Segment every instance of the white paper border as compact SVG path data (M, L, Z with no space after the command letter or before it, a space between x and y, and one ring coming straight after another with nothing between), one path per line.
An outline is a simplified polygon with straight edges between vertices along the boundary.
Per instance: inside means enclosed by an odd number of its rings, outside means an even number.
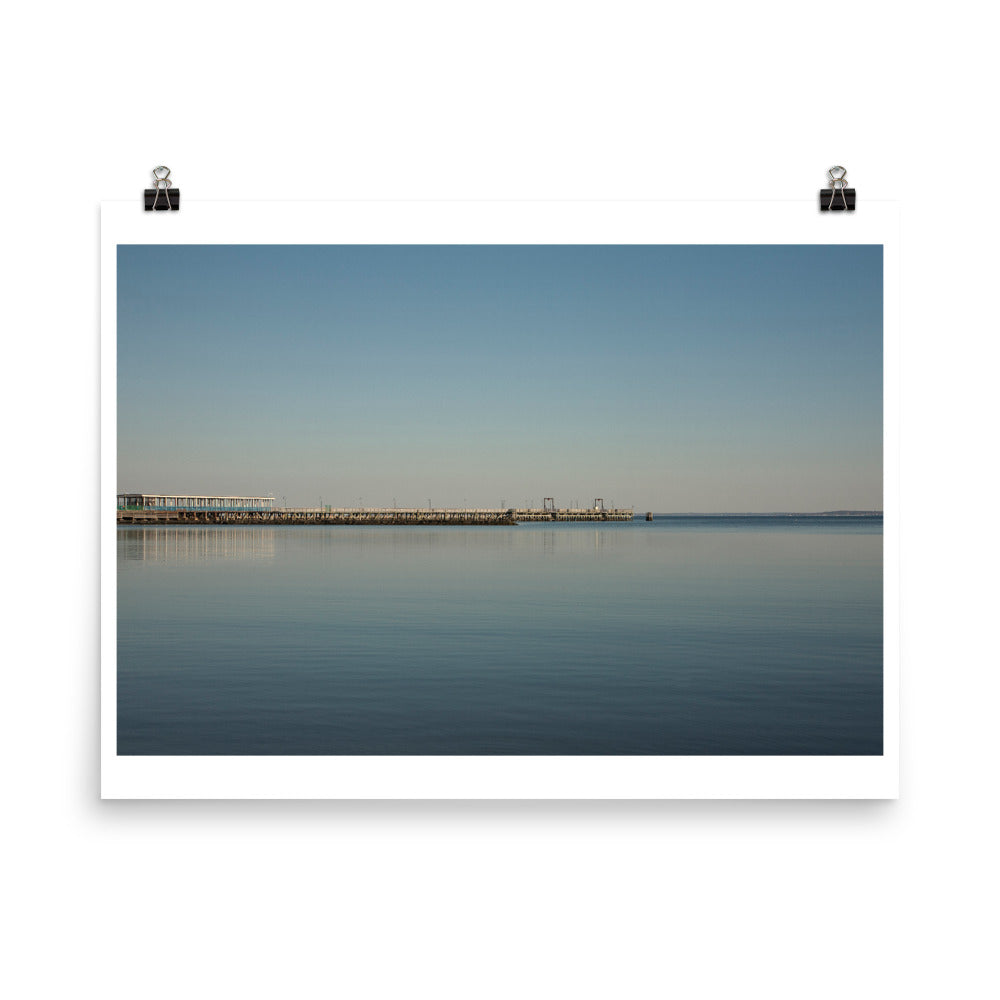
M893 798L898 795L899 697L899 214L896 203L860 201L856 213L819 213L816 200L771 202L511 201L200 202L185 198L179 212L145 213L137 200L101 203L102 398L101 523L101 798L584 799L694 798ZM702 756L624 757L436 757L339 756L319 757L117 757L116 752L116 269L118 244L523 244L882 244L884 248L884 559L883 756L862 757L706 757ZM831 289L839 287L839 275L831 274Z

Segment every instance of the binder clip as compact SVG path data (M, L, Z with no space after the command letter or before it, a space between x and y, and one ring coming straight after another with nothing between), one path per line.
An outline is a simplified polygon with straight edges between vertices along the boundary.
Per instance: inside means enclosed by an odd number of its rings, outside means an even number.
M830 179L829 189L820 190L820 211L855 211L855 189L846 187L846 168L839 166L834 166L827 171Z
M144 211L179 211L180 191L172 188L172 183L169 179L170 169L164 166L156 166L152 172L155 188L144 190Z

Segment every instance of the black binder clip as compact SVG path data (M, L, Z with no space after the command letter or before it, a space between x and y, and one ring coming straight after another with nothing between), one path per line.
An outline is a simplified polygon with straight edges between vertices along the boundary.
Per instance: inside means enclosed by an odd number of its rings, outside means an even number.
M151 189L144 189L144 211L179 211L180 191L172 188L172 183L169 179L170 169L164 166L158 166L152 171L155 187Z
M820 190L820 211L855 211L855 189L846 187L846 168L839 166L834 166L827 171L830 181L829 189Z

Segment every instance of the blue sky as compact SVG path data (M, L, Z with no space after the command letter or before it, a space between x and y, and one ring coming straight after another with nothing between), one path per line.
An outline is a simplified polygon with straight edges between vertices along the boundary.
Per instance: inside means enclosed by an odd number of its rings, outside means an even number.
M275 495L291 504L483 506L518 505L553 496L560 505L601 497L642 511L717 511L870 509L882 507L882 249L876 246L127 246L118 249L118 490Z

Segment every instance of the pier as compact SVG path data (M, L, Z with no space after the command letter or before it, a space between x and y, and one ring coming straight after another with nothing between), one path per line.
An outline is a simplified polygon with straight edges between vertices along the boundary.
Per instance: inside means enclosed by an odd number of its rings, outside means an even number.
M541 508L399 508L363 507L345 508L326 506L303 508L275 506L274 497L218 497L138 494L118 494L117 523L125 525L196 525L201 524L234 525L513 525L523 522L550 521L632 521L632 509L605 508L600 499L591 508L557 508L548 497Z
M541 509L527 508L514 508L512 512L516 521L633 521L634 513L632 509L616 508L606 508L603 498L595 498L591 507L585 508L556 508L554 498L545 497Z
M632 509L602 509L598 510L589 508L531 509L518 508L511 511L515 521L520 522L547 521L632 521L634 516Z
M117 523L150 525L159 524L182 525L208 524L235 525L259 524L278 525L511 525L517 524L510 509L415 509L393 508L277 508L256 510L242 509L170 509L144 510L120 508L117 512Z

